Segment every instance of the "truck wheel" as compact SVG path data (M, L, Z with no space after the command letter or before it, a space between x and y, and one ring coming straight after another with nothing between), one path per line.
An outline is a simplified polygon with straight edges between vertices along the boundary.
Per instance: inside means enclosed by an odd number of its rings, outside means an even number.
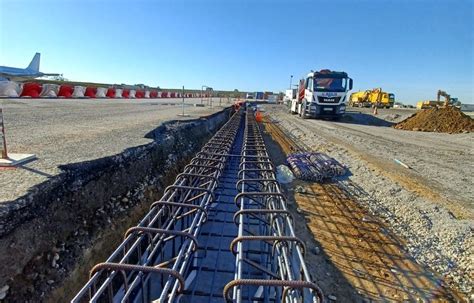
M306 99L304 102L303 100L302 109L302 113L301 111L300 116L302 119L306 119L307 118L306 111L307 104Z

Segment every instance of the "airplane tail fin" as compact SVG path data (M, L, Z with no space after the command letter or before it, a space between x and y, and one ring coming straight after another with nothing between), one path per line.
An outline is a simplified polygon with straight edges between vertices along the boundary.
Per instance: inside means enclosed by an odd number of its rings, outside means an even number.
M27 69L32 70L38 72L39 72L40 62L40 53L36 53L32 60L28 66Z

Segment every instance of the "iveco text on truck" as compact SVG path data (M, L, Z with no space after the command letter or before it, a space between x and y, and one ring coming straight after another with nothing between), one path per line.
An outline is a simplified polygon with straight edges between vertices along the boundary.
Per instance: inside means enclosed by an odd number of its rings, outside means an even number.
M312 72L307 75L305 79L300 80L298 91L296 98L292 99L290 103L290 112L298 115L303 118L314 117L331 118L336 119L340 117L345 113L347 94L352 89L353 81L345 72L341 72L331 71L326 69L316 72Z

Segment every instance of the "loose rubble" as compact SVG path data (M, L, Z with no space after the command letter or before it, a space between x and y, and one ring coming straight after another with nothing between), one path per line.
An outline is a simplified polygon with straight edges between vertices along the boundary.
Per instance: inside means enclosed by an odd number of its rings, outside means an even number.
M371 167L357 154L318 135L318 126L317 121L299 119L279 110L268 110L274 119L278 119L279 125L300 142L312 150L324 152L347 165L351 175L349 179L340 180L339 185L353 196L374 215L386 222L392 229L394 233L406 241L406 249L419 263L428 265L432 269L442 275L450 285L454 286L465 294L472 292L474 283L472 279L474 272L472 266L472 261L474 254L474 222L469 218L456 217L447 209L435 203L426 197L405 188L396 182L387 182L383 173Z
M474 120L469 116L465 114L455 107L446 107L444 108L434 108L421 110L412 116L395 125L394 128L399 129L417 131L452 133L461 133L474 132Z

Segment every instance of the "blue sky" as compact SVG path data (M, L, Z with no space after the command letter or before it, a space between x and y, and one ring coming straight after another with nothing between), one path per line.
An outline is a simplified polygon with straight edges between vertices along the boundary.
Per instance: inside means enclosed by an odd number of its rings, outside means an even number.
M437 89L444 89L464 102L473 103L473 0L397 0L382 0L272 1L244 0L240 1L210 0L139 1L0 0L0 65L26 67L35 52L42 52L41 71L46 72L60 72L70 80L128 84L143 83L153 86L198 88L203 84L219 89L237 89L245 91L278 90L288 89L290 75L294 75L294 82L312 69L317 70L325 68L347 72L354 80L354 90L381 87L396 94L397 99L408 103L435 98Z

